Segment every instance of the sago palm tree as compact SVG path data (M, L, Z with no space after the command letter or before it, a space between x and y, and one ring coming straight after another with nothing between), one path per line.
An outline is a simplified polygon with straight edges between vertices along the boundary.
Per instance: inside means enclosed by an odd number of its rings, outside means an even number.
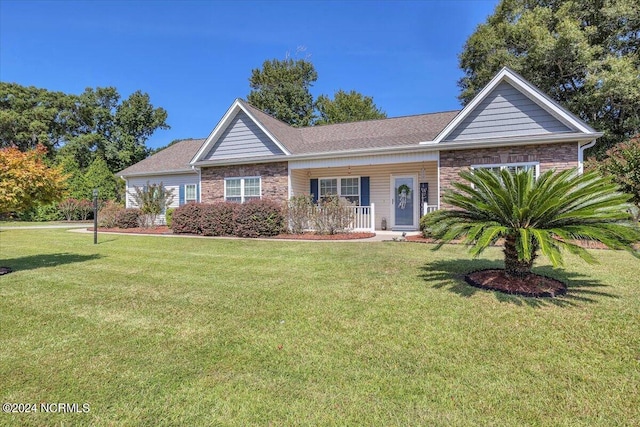
M627 211L629 196L618 191L616 185L596 172L580 174L574 169L555 173L551 170L543 173L536 179L532 170L524 170L514 173L504 169L498 173L485 168L460 172L460 176L467 182L452 183L455 189L443 195L443 202L453 207L431 213L425 220L428 231L442 244L459 238L472 245L470 252L477 257L488 247L500 239L504 239L505 274L509 277L521 277L529 275L538 251L545 255L555 267L563 264L562 250L576 254L589 263L595 262L593 255L575 243L575 239L600 242L612 249L625 249L638 256L632 245L640 240L640 232L636 225L631 223Z

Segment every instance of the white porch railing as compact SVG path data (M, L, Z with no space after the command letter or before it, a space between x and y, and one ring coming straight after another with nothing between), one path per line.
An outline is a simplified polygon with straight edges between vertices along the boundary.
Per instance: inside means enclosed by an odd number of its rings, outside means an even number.
M436 205L429 205L426 203L424 203L423 206L423 210L424 214L425 214L438 210L438 206Z
M351 228L355 231L366 231L375 232L375 204L371 202L371 206L355 206L348 208L353 211L352 214L352 218Z

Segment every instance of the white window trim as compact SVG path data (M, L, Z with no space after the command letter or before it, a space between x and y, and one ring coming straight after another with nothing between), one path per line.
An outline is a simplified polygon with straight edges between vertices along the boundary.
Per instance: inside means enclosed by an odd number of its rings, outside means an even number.
M230 177L224 178L224 200L227 201L227 187L226 182L229 180L241 180L240 190L241 188L241 193L240 197L241 199L240 203L245 203L245 180L250 179L258 179L259 189L259 198L262 199L262 183L261 176L246 176L242 177ZM234 195L229 197L239 197ZM254 195L249 197L255 197Z
M191 183L189 184L184 184L184 203L187 204L191 202L197 202L198 200L198 192L197 194L198 187L196 183ZM194 192L195 198L193 199L188 199L187 196L187 187L188 187L191 186L194 188Z
M505 163L489 164L485 164L471 165L471 169L481 169L500 168L501 170L508 167L534 166L535 176L536 180L540 174L540 166L539 162L517 162L515 163Z
M357 178L358 182L358 192L357 196L360 204L362 200L361 192L362 194L361 180L361 176L333 176L329 177L318 177L318 199L322 198L321 191L321 180L328 180L337 179L337 189L339 198L346 197L352 197L356 195L349 195L343 196L341 193L341 179L350 179Z

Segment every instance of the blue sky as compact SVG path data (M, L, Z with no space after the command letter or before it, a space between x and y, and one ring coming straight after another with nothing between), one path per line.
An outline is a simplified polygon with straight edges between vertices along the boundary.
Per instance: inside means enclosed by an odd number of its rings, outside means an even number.
M149 94L153 104L167 109L171 130L157 131L147 144L151 147L163 146L175 139L207 136L236 97L245 98L249 92L248 79L253 68L259 68L264 60L296 55L298 47L306 48L297 57L307 57L315 66L319 77L312 89L314 96L325 94L332 96L337 89L355 90L369 96L391 117L459 109L457 80L462 76L457 57L468 37L494 10L498 0L357 2L353 1L293 1L287 2L253 1L218 2L212 1L38 1L0 0L0 80L65 92L79 94L87 87L115 86L124 98L138 89Z

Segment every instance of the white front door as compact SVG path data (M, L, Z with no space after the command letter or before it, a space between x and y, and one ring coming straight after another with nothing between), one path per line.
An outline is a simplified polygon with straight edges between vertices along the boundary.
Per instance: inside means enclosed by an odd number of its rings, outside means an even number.
M391 209L391 227L395 230L416 230L418 227L417 223L418 215L417 193L416 188L417 177L412 175L404 175L400 176L391 176L391 195L390 199L392 204Z

